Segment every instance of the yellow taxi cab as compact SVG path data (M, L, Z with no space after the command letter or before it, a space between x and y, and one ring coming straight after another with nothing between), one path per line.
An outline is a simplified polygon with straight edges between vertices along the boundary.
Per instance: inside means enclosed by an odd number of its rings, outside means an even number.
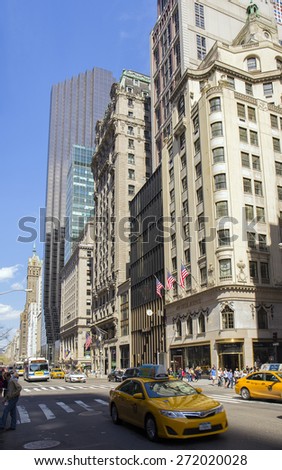
M154 442L160 438L183 439L218 434L227 431L228 425L226 413L221 403L202 394L201 388L195 388L185 381L169 377L163 367L149 364L140 366L139 377L129 378L110 391L110 414L114 424L118 424L123 421L144 429L148 439Z
M271 399L275 400L282 401L282 371L263 370L257 371L239 379L235 386L235 392L241 396L244 400L248 400L252 398L265 399Z
M51 368L50 376L51 380L52 378L56 379L55 378L63 379L65 375L64 371L60 368L53 368L52 370Z

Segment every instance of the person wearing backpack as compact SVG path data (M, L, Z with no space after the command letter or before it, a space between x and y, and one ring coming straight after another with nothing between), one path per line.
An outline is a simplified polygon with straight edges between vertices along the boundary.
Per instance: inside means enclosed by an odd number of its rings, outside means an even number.
M4 410L2 416L0 420L0 430L5 430L6 423L9 413L11 417L11 426L6 430L15 430L16 428L17 417L16 412L16 407L22 388L18 381L11 377L10 372L6 373L7 385L7 389L6 394L4 400Z

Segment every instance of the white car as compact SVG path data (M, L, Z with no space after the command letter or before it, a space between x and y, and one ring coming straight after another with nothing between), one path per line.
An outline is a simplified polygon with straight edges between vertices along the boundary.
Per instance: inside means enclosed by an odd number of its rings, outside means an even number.
M70 372L65 375L65 382L81 382L85 383L86 381L86 376L85 374L80 372L74 371L75 372Z

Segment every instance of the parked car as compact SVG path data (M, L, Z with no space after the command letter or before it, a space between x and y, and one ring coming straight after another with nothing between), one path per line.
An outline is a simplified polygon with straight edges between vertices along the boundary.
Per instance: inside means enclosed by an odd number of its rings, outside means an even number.
M119 424L124 421L145 430L148 440L155 441L159 438L184 439L223 433L228 429L227 417L223 405L218 401L203 395L201 388L195 388L183 380L166 377L164 373L153 376L152 369L147 368L144 374L141 365L140 376L123 382L110 391L110 414L114 424Z
M60 368L53 368L52 370L51 368L50 375L51 380L52 378L56 378L63 379L65 375L64 371Z
M260 370L262 371L257 371L239 379L236 383L235 388L235 392L241 396L243 400L256 399L269 399L276 400L282 402L282 371Z
M130 368L126 369L122 376L122 381L128 379L126 378L138 377L139 373L139 368L137 367L132 367L134 368Z
M64 378L66 382L81 382L85 383L86 381L86 376L84 373L76 371L74 371L67 373Z
M122 380L122 375L124 374L125 370L119 369L121 370L112 370L108 375L108 380L110 381L121 382Z

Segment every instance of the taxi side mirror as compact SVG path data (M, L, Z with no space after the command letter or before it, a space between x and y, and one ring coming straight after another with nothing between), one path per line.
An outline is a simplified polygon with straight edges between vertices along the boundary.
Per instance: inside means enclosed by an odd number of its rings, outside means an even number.
M143 399L144 397L142 393L135 393L134 395L133 393L133 398L138 399Z

